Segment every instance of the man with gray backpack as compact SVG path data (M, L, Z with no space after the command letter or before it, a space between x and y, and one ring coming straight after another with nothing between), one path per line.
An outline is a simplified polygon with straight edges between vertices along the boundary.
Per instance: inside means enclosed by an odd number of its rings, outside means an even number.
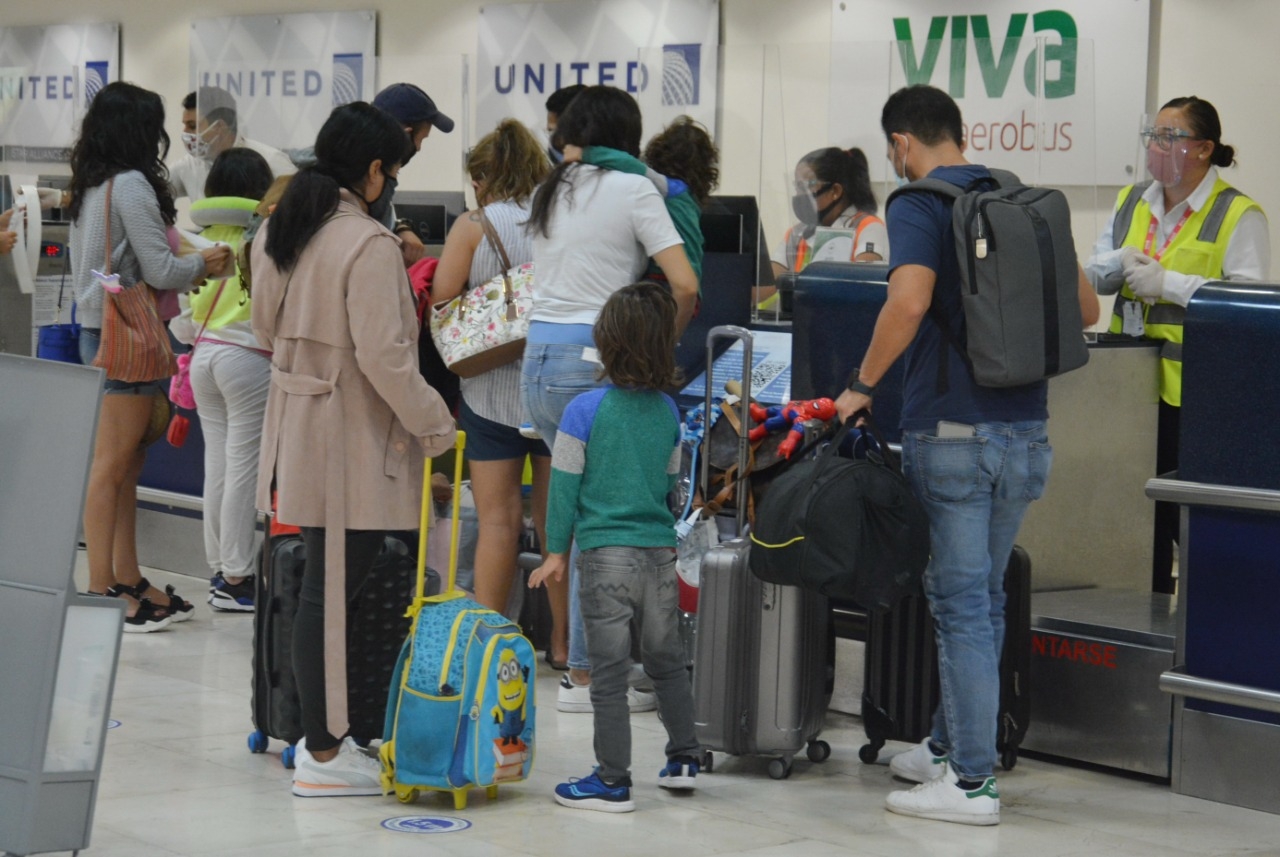
M886 808L900 814L973 825L999 823L999 797L994 776L1000 657L1005 629L1003 577L1024 512L1044 491L1052 459L1047 433L1047 377L1081 366L1087 358L1081 331L1099 318L1098 299L1077 265L1065 203L1057 192L1024 187L1011 175L966 162L960 108L943 90L917 84L894 92L883 108L881 121L895 175L912 182L891 195L886 214L893 252L887 296L866 355L835 404L842 419L871 406L875 385L900 356L906 356L901 427L904 471L930 518L931 556L924 584L936 626L941 694L931 734L915 748L890 760L893 774L921 785L888 795Z

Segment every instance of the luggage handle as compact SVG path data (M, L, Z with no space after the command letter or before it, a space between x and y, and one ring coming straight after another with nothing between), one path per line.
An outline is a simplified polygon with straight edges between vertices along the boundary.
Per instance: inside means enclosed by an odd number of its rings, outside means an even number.
M878 447L877 454L886 466L898 473L902 472L900 460L894 455L887 440L867 409L863 409L854 413L840 425L828 444L819 454L818 459L824 462L834 457L849 434L855 427L870 433ZM815 481L824 468L816 467L811 482ZM857 426L859 419L863 421L863 426Z
M753 334L745 328L734 325L720 325L709 329L706 339L707 359L704 410L705 419L709 421L712 410L713 386L714 343L721 338L733 338L742 341L744 354L741 400L744 410L751 397L751 374L753 367ZM745 531L747 511L746 499L750 489L748 475L750 448L747 425L747 420L739 420L738 468L739 480L736 495L736 528L739 535ZM704 500L708 499L709 480L709 454L702 456L700 478Z
M434 596L426 596L426 565L431 497L431 477L433 470L434 459L428 458L424 459L423 496L420 512L415 598L406 615L415 616L424 603L441 603L464 597L464 593L456 588L456 581L460 524L461 482L466 433L457 429L454 447L455 454L450 533L450 545L447 574L447 579L443 581L440 593Z

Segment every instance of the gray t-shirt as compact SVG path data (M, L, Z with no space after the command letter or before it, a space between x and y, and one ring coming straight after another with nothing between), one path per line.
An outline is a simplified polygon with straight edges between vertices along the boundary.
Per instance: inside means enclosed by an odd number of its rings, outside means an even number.
M170 248L155 191L139 171L126 171L115 176L111 196L110 226L111 240L111 272L119 274L122 285L130 286L141 280L160 290L188 290L206 270L202 255L175 256ZM72 224L70 234L72 277L79 323L90 328L101 328L103 292L92 270L105 273L107 226L105 206L108 182L85 191L78 219Z

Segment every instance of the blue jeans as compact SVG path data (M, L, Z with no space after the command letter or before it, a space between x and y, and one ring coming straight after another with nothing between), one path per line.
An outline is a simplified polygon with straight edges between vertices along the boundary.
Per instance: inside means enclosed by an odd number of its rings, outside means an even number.
M594 716L594 745L600 775L607 778L629 776L631 760L631 727L627 693L631 663L633 626L639 635L640 660L656 691L661 720L668 733L667 759L700 752L695 730L692 693L678 628L676 556L675 548L603 547L584 551L579 556L582 613L587 625L587 644L592 666L591 698Z
M522 368L521 395L524 410L548 447L554 449L555 435L565 408L577 396L606 383L596 377L601 365L583 358L583 345L531 344L526 346ZM577 552L576 547L570 554L569 611L569 652L567 662L572 669L591 670L585 636L579 594Z
M1005 630L1003 577L1021 522L1030 502L1041 497L1045 487L1053 458L1044 420L1007 423L980 423L974 437L938 438L926 432L903 433L903 469L930 516L931 556L924 583L935 622L938 646L941 701L933 720L932 741L949 752L952 765L961 778L979 780L994 773L999 699L999 668Z

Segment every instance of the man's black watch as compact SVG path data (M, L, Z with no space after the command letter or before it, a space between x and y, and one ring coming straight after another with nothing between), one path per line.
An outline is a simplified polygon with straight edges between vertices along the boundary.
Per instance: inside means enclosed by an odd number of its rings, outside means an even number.
M852 371L849 376L846 386L848 390L870 397L874 396L875 386L868 385L859 380L860 367L856 367Z
M397 220L396 220L392 231L396 234L398 234L404 231L415 231L412 222L408 219L402 218Z

